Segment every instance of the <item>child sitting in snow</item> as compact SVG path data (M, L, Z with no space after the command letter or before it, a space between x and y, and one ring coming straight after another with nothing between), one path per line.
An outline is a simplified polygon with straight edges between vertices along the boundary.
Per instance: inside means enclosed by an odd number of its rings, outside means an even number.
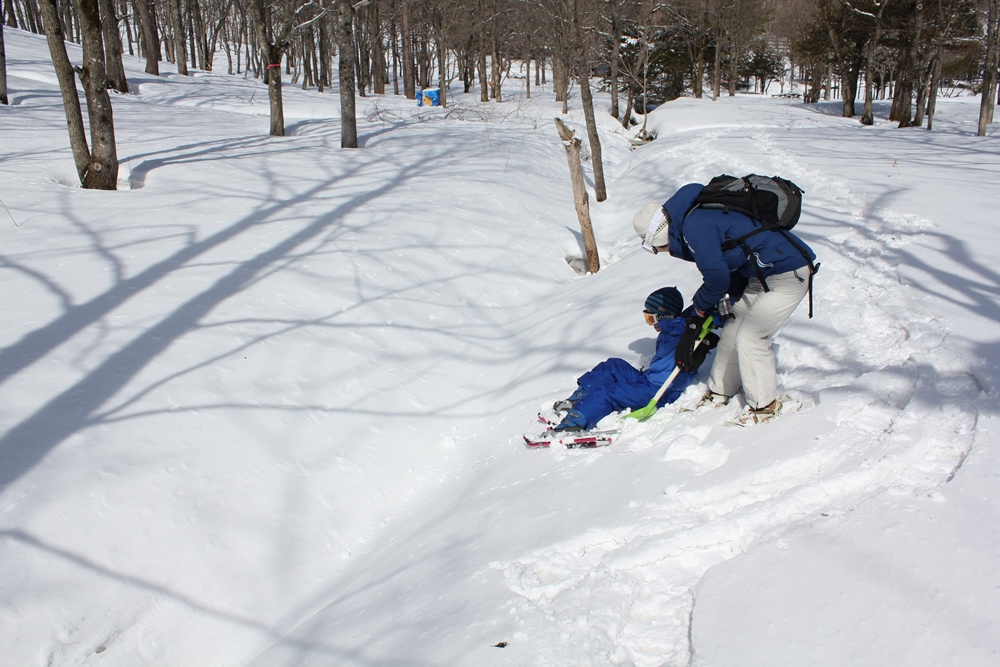
M685 329L685 320L690 308L682 312L684 301L677 287L664 287L647 296L643 310L646 321L658 332L654 356L645 370L639 370L621 358L612 358L600 363L577 380L578 387L570 397L554 404L555 411L569 411L553 430L561 432L592 429L605 415L628 408L633 410L646 406L676 367L675 348ZM658 406L676 401L687 386L698 377L695 372L719 340L716 334L710 332L695 350L695 366L690 371L682 370L658 402Z

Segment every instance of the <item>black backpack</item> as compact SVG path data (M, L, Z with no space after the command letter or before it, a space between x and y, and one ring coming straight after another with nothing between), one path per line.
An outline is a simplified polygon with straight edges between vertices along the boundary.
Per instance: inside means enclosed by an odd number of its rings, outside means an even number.
M778 228L787 230L793 228L800 218L803 191L795 183L777 176L768 177L753 174L741 178L725 175L715 177L703 189L694 202L694 206L709 209L721 209L728 213L731 209L760 221L767 228Z
M809 267L809 318L813 312L812 277L818 270L819 264L814 264L808 253L794 238L784 233L794 227L800 219L803 190L791 181L777 176L764 176L751 174L741 178L727 175L714 177L693 202L690 212L698 208L722 210L726 213L733 211L741 213L761 222L761 227L734 239L730 238L725 241L722 247L724 251L741 246L750 254L746 239L764 231L779 231L805 258ZM756 267L761 282L765 291L769 291L760 269Z

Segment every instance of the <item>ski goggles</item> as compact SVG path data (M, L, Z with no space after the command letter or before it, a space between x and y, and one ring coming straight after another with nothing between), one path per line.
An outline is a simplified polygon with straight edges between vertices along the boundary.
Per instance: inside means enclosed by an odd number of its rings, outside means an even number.
M673 319L675 316L667 315L662 315L650 312L651 311L644 310L643 313L645 320L648 325L655 325L659 321L665 319Z

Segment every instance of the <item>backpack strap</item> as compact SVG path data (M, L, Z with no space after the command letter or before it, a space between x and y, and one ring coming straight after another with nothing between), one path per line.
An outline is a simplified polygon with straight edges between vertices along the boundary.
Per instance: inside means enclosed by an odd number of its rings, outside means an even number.
M820 263L814 263L806 250L794 238L790 236L786 230L780 228L776 228L789 242L795 248L799 251L806 260L809 269L808 286L809 307L808 314L808 318L813 318L813 277L818 271L820 267Z
M736 238L727 238L723 244L722 249L724 252L732 249L738 246L746 247L745 241L749 238L764 231L769 231L773 230L778 231L782 231L780 227L768 225L762 223L762 226L751 231ZM759 222L761 221L757 218L753 218Z
M808 314L809 319L813 318L813 277L818 271L821 263L814 263L806 249L797 241L786 230L775 225L765 225L737 238L727 238L721 247L724 252L740 246L746 252L748 257L752 257L753 253L746 241L750 237L764 231L775 231L781 233L785 238L805 259L809 269L808 284L809 307ZM769 291L763 272L758 262L754 261L753 266L765 292Z
M747 243L745 242L745 238L763 230L759 229L751 233L735 239L731 239L727 238L722 247L723 251L729 250L738 246L742 248L747 255L751 260L757 276L765 292L770 291L759 262L754 258L754 254Z

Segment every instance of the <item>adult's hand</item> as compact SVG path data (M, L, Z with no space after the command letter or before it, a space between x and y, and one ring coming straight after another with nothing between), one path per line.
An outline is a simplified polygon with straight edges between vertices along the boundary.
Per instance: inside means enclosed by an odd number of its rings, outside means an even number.
M676 364L686 371L695 372L700 364L695 358L695 347L707 334L706 323L710 317L695 314L685 319L685 331L680 338L675 351ZM700 360L704 362L704 357Z
M702 341L696 348L693 353L693 360L694 366L689 370L695 371L703 364L709 352L716 347L719 341L719 336L714 333L708 333Z

